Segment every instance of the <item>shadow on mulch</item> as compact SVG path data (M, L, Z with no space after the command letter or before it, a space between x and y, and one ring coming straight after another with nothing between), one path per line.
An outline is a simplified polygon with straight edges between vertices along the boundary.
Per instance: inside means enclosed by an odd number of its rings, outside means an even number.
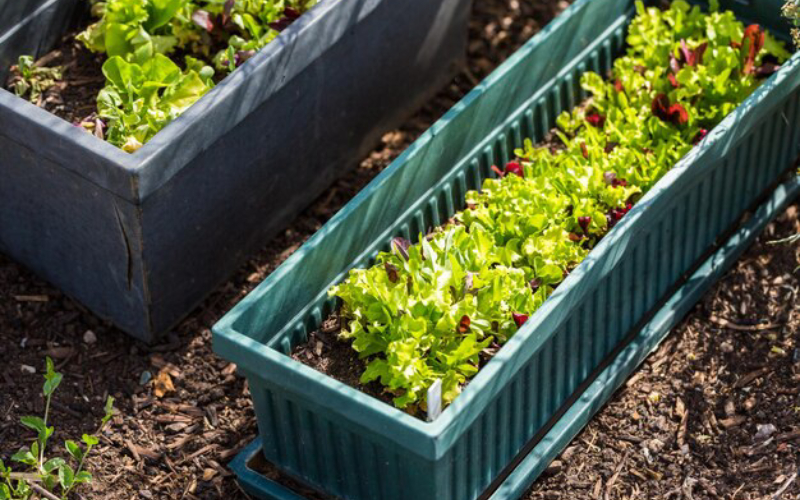
M246 382L235 375L233 366L212 354L210 326L270 273L447 110L566 6L568 1L476 0L471 22L467 68L401 128L386 134L381 144L360 165L334 185L247 264L243 265L228 283L218 288L209 298L158 345L148 346L130 339L18 265L0 254L0 358L6 361L0 368L0 458L5 460L33 437L17 422L22 415L42 413L41 383L45 355L52 357L65 378L55 397L51 422L56 426L55 444L95 430L106 395L114 395L119 410L88 463L96 479L78 492L85 499L245 498L224 465L258 433ZM154 395L152 378L164 380L168 377L176 389L160 398Z

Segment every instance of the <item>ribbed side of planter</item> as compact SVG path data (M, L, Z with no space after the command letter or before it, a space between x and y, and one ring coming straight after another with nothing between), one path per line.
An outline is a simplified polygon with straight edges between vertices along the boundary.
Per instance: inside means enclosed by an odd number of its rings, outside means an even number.
M464 57L471 0L322 0L135 153L129 155L0 88L0 250L63 290L97 314L138 338L151 342L178 322L248 257L278 233L336 179L355 165L390 130L412 113L449 80ZM24 18L7 32L0 32L0 81L4 81L9 66L20 54L44 55L81 14L84 0L14 0Z
M750 137L732 149L727 159L708 164L688 167L706 171L679 190L673 190L648 207L647 222L642 221L625 236L626 242L618 242L618 260L605 274L583 275L585 294L564 308L559 324L509 378L497 396L457 441L442 461L450 481L442 486L455 499L477 498L493 474L497 474L519 454L525 445L559 410L608 356L612 355L632 328L667 295L671 295L671 289L723 233L774 184L798 154L798 129L786 123L799 123L798 99L796 95L760 125ZM770 160L762 161L759 156L771 146L775 148Z
M338 415L329 414L324 407L309 401L289 397L278 387L259 383L257 387L250 385L265 457L291 475L333 496L351 499L378 499L382 500L452 498L448 496L436 496L440 481L446 480L436 462L422 459L378 435L365 436L363 430L355 426L344 425ZM252 373L244 372L250 382L258 380Z
M330 494L349 499L474 499L491 493L532 441L617 350L629 332L668 296L681 279L765 192L783 176L800 150L800 106L797 89L800 60L797 56L731 115L669 173L600 244L434 423L423 423L286 357L337 305L324 292L350 268L369 266L378 250L388 250L392 236L414 239L463 207L464 194L492 174L490 166L507 162L525 137L541 140L562 110L570 109L586 97L577 82L587 69L604 73L622 48L632 0L579 1L455 109L426 136L215 327L216 351L240 365L250 381L265 457L291 475ZM731 1L726 6L775 30L775 17L759 19L757 11ZM777 0L752 8L780 8ZM549 61L567 61L554 69Z

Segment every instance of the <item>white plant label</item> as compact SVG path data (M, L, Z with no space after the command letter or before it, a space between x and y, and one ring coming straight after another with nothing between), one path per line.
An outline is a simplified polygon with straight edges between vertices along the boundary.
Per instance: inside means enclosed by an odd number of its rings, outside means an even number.
M442 383L441 379L437 379L429 388L427 394L428 421L434 421L442 413Z

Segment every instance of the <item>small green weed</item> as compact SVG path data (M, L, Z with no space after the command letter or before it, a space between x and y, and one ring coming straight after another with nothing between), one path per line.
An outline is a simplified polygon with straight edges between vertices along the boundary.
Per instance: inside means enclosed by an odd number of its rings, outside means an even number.
M93 448L99 442L97 435L112 416L114 399L109 396L105 405L105 414L96 433L91 435L85 433L82 437L83 446L69 439L64 444L68 459L55 457L48 459L46 453L48 443L54 432L54 427L48 425L52 396L62 381L63 375L55 371L53 361L48 357L46 361L46 369L43 393L46 402L44 417L28 416L20 418L21 424L37 432L37 437L29 447L24 447L11 457L11 461L27 467L26 472L15 472L0 459L0 500L26 500L36 497L65 500L78 485L91 482L92 476L85 468L85 460Z

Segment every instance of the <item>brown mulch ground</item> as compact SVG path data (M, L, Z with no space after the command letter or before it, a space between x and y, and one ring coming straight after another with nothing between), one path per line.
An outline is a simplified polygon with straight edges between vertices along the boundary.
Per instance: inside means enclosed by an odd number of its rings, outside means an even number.
M55 397L52 420L56 427L55 444L95 430L105 398L110 394L116 398L119 411L88 464L95 477L94 484L78 492L86 499L177 498L244 498L224 466L238 451L255 437L257 430L246 382L235 375L233 366L212 354L210 328L220 317L270 273L451 106L569 3L565 1L534 2L527 0L476 0L471 24L468 67L443 91L400 129L386 134L381 145L352 172L341 180L248 263L242 266L227 284L220 287L158 346L148 346L130 339L95 317L21 266L0 255L0 358L6 361L0 368L0 458L6 459L32 437L18 422L20 416L43 412L40 388L45 354L52 357L65 378ZM176 389L159 398L154 395L154 380L167 381L167 376Z

